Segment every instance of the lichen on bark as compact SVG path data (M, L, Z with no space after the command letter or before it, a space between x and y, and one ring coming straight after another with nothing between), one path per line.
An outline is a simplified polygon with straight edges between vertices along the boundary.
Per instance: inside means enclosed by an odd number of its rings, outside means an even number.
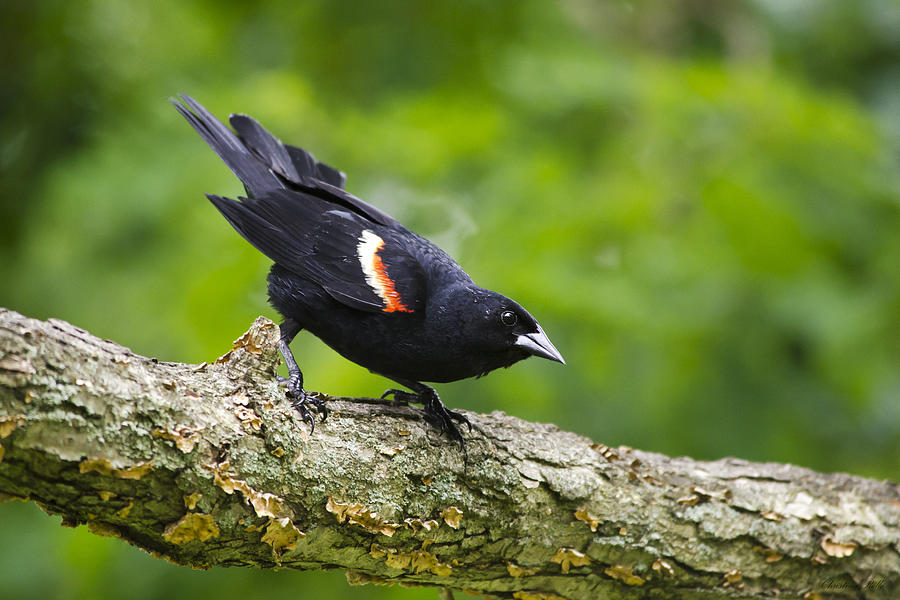
M0 495L29 498L70 525L86 524L93 533L121 538L167 560L196 567L227 565L263 568L346 569L351 583L433 585L504 598L690 598L695 597L894 598L900 589L900 489L895 483L839 474L821 474L790 465L752 463L735 459L706 462L602 445L550 425L530 423L499 413L467 415L474 424L464 452L423 422L419 409L374 399L329 398L330 417L311 434L292 410L274 376L278 362L276 325L260 317L221 359L195 366L148 359L61 321L40 322L0 308Z

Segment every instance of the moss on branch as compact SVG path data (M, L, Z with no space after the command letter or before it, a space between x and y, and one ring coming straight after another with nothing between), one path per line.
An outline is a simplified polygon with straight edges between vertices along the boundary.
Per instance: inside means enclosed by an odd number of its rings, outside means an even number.
M0 493L5 498L28 498L69 525L83 524L98 535L119 537L161 558L196 567L223 565L263 568L346 569L349 582L440 586L503 598L729 598L733 597L842 598L894 598L900 587L900 487L845 474L821 474L790 465L753 463L736 459L703 462L599 444L549 425L530 423L497 412L487 415L467 413L474 426L464 453L424 423L417 408L360 398L329 398L330 417L309 436L273 377L278 363L277 326L261 317L218 361L196 365L158 362L57 320L42 322L0 308Z

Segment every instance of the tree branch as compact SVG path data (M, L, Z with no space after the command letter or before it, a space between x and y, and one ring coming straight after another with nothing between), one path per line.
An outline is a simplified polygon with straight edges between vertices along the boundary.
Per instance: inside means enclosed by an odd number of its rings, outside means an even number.
M467 413L474 425L465 453L424 423L419 409L363 398L329 398L330 416L309 435L275 381L278 328L263 317L215 364L189 365L150 360L59 320L40 322L0 308L0 489L5 499L29 498L70 525L85 524L95 534L118 537L173 562L202 567L221 565L307 569L343 568L351 583L393 583L441 586L505 598L728 598L735 597L836 598L894 598L900 587L900 487L844 474L822 474L794 466L729 459L706 462L602 445L549 425L529 423L498 412L487 415Z

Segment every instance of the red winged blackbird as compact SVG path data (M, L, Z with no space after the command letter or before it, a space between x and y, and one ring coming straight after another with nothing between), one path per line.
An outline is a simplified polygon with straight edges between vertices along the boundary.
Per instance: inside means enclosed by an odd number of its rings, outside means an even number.
M314 427L309 404L327 416L323 399L306 394L302 374L288 345L303 328L309 330L344 357L414 391L390 389L381 396L423 404L427 420L462 444L462 437L454 421L471 425L465 416L444 406L434 389L420 382L448 382L485 374L533 355L565 363L536 320L515 301L476 285L453 259L428 240L410 231L387 214L344 191L345 174L314 159L310 152L283 144L248 115L230 116L232 131L188 95L180 95L183 104L174 98L170 101L242 182L248 197L235 200L207 193L210 201L245 239L274 262L268 277L269 301L282 316L280 349L289 370L288 393L304 420Z

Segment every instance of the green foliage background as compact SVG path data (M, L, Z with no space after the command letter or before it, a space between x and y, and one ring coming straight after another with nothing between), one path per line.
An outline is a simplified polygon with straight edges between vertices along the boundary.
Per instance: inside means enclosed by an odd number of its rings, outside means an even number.
M711 459L731 455L900 480L900 3L890 0L612 2L608 1L302 2L4 0L0 13L0 304L37 318L59 317L148 355L197 363L222 354L258 313L276 317L265 301L263 281L269 261L240 239L201 194L238 194L240 185L165 100L175 92L191 93L219 116L247 111L283 139L348 172L348 188L446 247L478 282L513 296L537 316L570 363L565 367L534 359L484 379L439 387L447 404L479 411L500 409L529 420L550 421L603 442ZM434 590L349 588L342 575L222 569L199 573L158 561L117 541L61 528L31 505L0 505L0 598L40 598L435 598ZM293 344L312 389L347 395L378 395L388 383L337 356L309 335Z

